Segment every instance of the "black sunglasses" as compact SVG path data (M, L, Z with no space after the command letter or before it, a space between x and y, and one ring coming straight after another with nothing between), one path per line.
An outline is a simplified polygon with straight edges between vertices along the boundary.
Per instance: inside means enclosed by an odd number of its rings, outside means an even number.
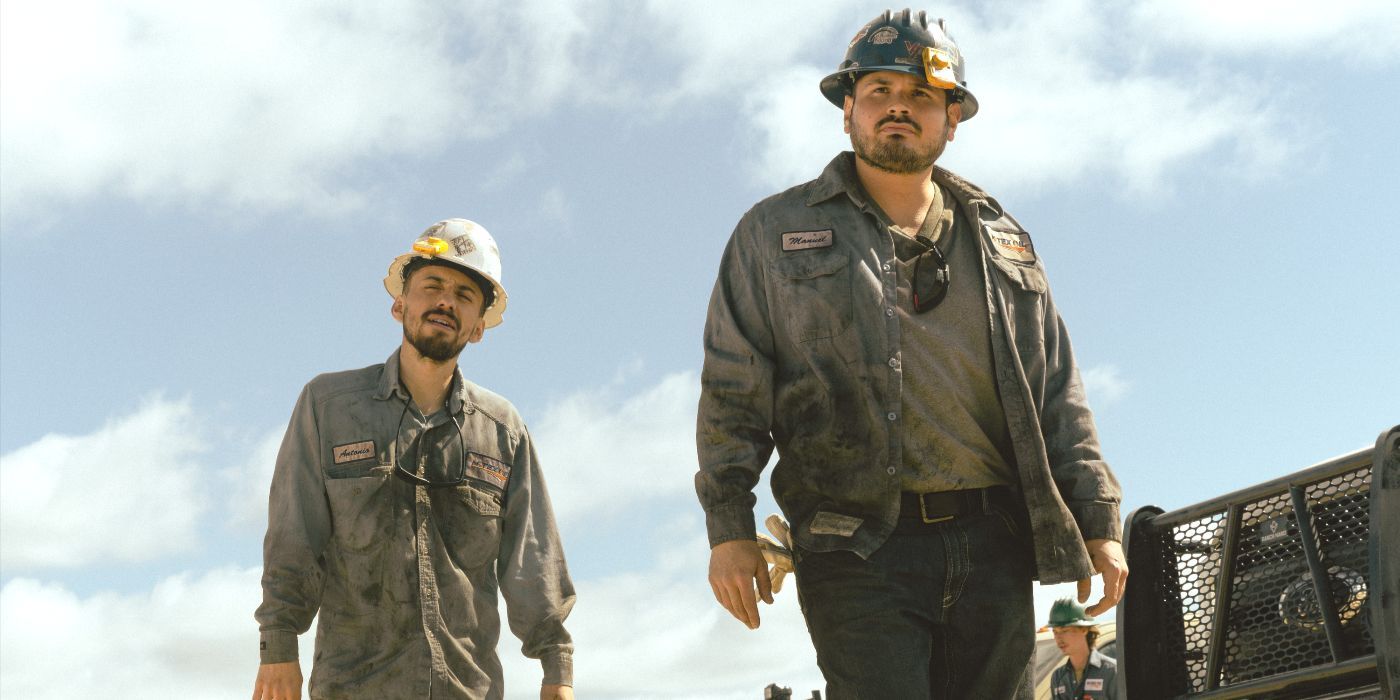
M452 424L459 439L460 450L459 455L459 468L456 478L444 481L436 481L422 477L404 468L404 460L397 458L399 435L401 434L403 422L407 415L409 402L405 400L405 405L396 429L394 446L395 456L394 462L396 475L411 483L431 488L440 488L455 487L467 482L467 453L463 431L456 415L452 415ZM416 440L416 453L413 459L409 460L410 464L420 464L422 457L422 446L430 434L439 427L444 427L448 424L426 429Z
M937 245L921 235L917 239L928 248L915 259L911 286L914 311L921 314L936 308L946 297L950 284L950 272L947 260Z

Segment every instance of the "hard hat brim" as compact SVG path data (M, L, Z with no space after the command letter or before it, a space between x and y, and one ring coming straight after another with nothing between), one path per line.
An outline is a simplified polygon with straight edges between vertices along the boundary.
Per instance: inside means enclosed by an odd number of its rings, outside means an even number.
M837 71L823 78L820 84L820 90L827 100L839 108L844 107L844 99L849 93L847 86L848 81L852 83L865 73L884 71L905 73L924 78L923 68L906 65L888 65L886 66L866 66L849 68ZM955 89L963 94L961 122L965 122L977 114L980 105L974 95L963 86Z
M502 321L508 297L502 285L483 270L448 259L416 253L407 253L394 258L382 283L391 297L397 299L403 293L403 270L412 259L421 258L472 272L487 280L493 286L494 298L493 304L485 310L484 319L486 329L499 325Z

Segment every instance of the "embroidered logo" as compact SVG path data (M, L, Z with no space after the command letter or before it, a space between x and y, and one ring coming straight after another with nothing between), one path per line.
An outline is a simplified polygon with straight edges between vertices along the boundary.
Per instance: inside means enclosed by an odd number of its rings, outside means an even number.
M810 533L814 535L833 535L845 537L851 537L863 522L863 519L835 513L822 511L817 513L809 527Z
M817 248L823 248L832 247L834 240L834 232L830 229L825 230L786 232L782 234L782 248L784 252L796 251Z
M470 451L467 456L467 463L466 474L470 477L496 486L502 489L506 488L510 475L511 467L503 461Z
M375 445L373 441L362 441L358 442L336 446L332 450L334 464L341 464L376 457Z
M1036 258L1029 234L1017 232L999 231L987 227L988 236L1000 254L1004 257L1017 262L1031 263L1035 262Z

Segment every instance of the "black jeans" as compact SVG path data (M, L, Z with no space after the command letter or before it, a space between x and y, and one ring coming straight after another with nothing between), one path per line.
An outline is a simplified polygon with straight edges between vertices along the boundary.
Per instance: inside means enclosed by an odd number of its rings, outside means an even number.
M878 700L993 700L1031 698L1030 664L1034 647L1035 624L1032 597L1033 561L1027 536L1018 520L1000 512L961 517L933 525L905 521L868 561L846 551L823 553L798 550L795 562L798 595L831 700L855 698Z

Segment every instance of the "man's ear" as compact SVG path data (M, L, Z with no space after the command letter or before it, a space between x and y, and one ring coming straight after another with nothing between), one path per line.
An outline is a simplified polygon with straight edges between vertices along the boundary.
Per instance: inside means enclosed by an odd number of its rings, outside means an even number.
M853 97L848 93L843 100L843 129L845 134L850 134L851 130L853 105Z
M480 342L484 334L485 326L484 322L477 325L468 339L468 343L475 343Z
M391 307L391 315L396 321L403 322L403 313L404 303L402 297L400 296L395 298Z
M954 102L948 106L947 113L948 131L947 140L950 142L954 140L956 130L962 116L962 102Z

